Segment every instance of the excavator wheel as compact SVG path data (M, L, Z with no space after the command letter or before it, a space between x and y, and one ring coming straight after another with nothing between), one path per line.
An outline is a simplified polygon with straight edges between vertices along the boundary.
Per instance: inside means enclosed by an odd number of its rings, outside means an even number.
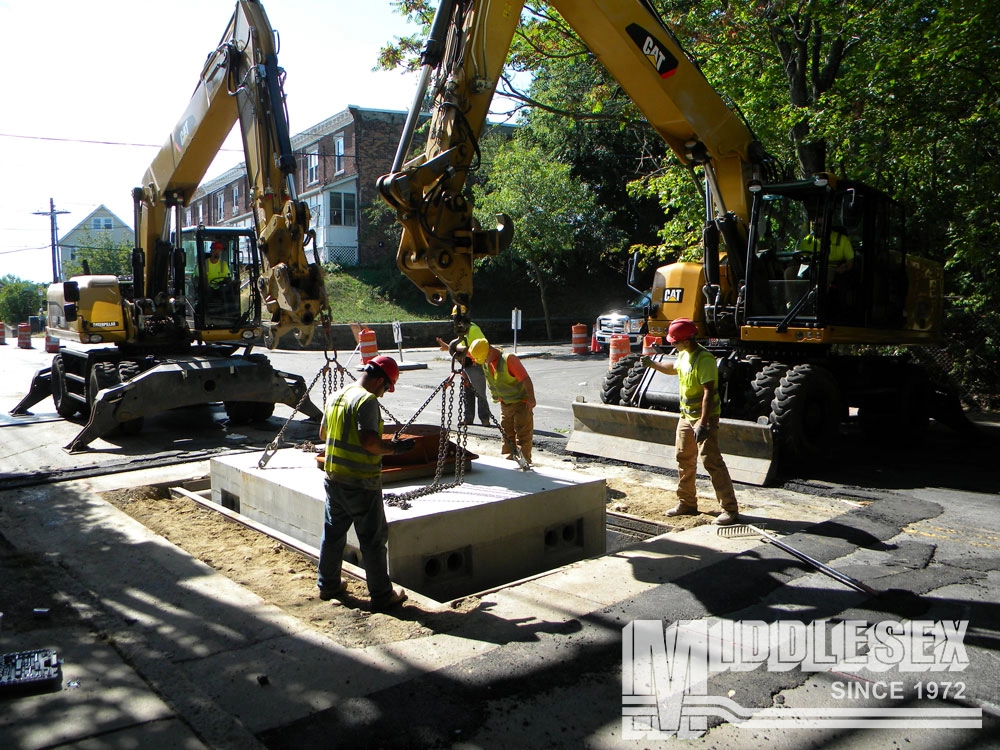
M642 403L636 403L636 392L645 372L645 368L642 365L641 360L637 360L626 374L621 387L621 394L620 405L625 406L643 407Z
M224 403L230 423L234 425L242 425L265 421L272 415L275 407L274 403L268 402L236 401L228 401Z
M88 383L87 394L87 402L92 412L97 395L101 390L115 386L121 382L119 378L118 371L113 363L102 362L94 365L91 371Z
M840 388L831 374L823 368L808 364L799 364L790 369L781 380L771 404L770 420L776 429L783 454L793 461L814 461L829 457L838 434L843 410Z
M51 374L51 387L53 399L57 413L68 420L81 412L81 406L79 402L68 395L67 390L65 363L62 355L57 354L53 359Z
M760 371L756 375L751 384L753 396L752 405L756 406L753 417L768 416L771 410L771 403L774 398L776 390L789 368L786 364L774 362L768 364Z
M605 377L602 386L601 399L603 403L608 404L619 405L621 398L621 391L624 380L634 364L641 358L639 354L631 353L623 357L612 365Z

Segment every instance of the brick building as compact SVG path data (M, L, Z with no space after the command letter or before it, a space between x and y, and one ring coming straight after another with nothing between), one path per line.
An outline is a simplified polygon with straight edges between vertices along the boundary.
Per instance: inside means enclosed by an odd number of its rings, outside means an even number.
M295 183L300 199L309 206L322 260L346 266L371 265L395 254L397 231L392 213L386 213L384 221L374 226L365 214L365 209L381 202L376 189L377 179L390 170L407 113L351 107L292 137L292 145L297 161ZM245 163L215 178L202 184L183 215L184 225L254 226Z

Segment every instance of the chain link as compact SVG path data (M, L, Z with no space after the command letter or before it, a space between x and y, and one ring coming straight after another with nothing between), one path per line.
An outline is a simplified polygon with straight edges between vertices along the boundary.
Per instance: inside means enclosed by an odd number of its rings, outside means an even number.
M259 469L264 469L280 447L286 430L309 396L317 381L322 378L322 392L324 408L329 394L344 384L345 380L345 374L354 379L354 375L350 373L338 362L336 349L331 346L332 339L331 316L328 308L321 312L321 323L324 334L324 363L274 438L265 448L257 465ZM335 366L331 371L331 365Z

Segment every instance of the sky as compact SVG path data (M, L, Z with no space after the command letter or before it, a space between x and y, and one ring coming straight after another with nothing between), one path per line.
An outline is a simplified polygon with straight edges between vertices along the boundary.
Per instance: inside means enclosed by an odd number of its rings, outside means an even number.
M235 0L171 0L167 4L139 0L44 0L0 0L0 49L4 70L4 101L0 109L0 278L9 275L37 282L52 282L50 198L57 211L58 233L61 238L103 203L129 226L133 225L131 193L186 108L208 53L215 49L235 8ZM373 72L380 46L421 30L394 12L389 0L264 0L265 12L280 38L278 65L286 70L285 91L292 135L301 132L350 106L407 111L416 92L417 76L396 71ZM206 174L206 181L243 161L237 130Z

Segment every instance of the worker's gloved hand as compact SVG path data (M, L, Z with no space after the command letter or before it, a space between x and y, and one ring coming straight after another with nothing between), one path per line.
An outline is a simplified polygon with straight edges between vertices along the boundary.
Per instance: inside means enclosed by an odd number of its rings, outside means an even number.
M641 363L644 368L648 368L653 365L653 361L651 357L644 355L641 360Z
M410 451L416 446L416 439L403 439L393 443L394 449L394 454L401 454Z
M700 421L695 424L694 430L696 441L699 444L703 442L707 439L709 432L708 426L701 421Z

